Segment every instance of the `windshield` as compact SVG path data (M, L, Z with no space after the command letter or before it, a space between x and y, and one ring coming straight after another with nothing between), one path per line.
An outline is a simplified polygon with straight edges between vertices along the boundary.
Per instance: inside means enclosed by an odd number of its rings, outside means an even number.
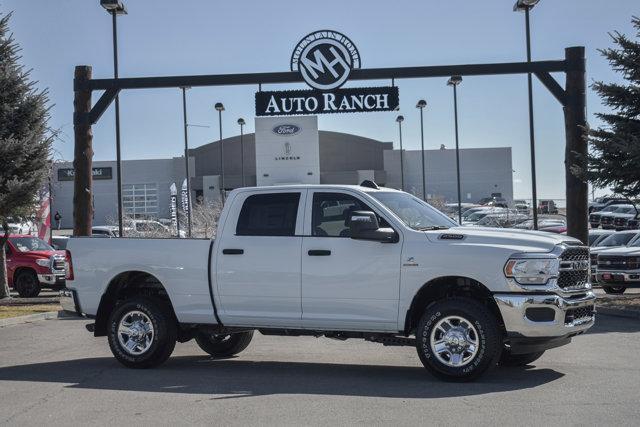
M371 192L368 194L380 202L391 211L406 225L411 228L418 230L445 228L458 226L455 222L428 204L417 198L407 193L395 192Z
M608 236L599 242L597 246L601 247L605 247L624 246L636 235L632 233L615 233L609 236Z
M12 244L17 250L21 252L38 251L48 251L54 249L44 241L36 237L14 237L9 239Z
M635 211L636 210L632 207L619 207L619 208L613 211L613 213L634 213Z

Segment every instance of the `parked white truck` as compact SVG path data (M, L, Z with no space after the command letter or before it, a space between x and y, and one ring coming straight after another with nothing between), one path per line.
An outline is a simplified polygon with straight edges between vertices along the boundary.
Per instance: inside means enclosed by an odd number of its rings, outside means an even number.
M311 336L341 339L358 338L387 345L414 345L426 369L442 379L472 380L496 364L527 364L539 358L545 350L569 343L572 337L586 331L594 322L594 297L589 280L589 250L578 241L565 236L534 232L461 227L446 216L410 194L364 182L359 186L300 185L238 189L229 193L214 241L191 239L117 239L71 238L68 245L70 269L63 304L66 309L96 320L87 327L96 336L106 336L114 356L127 367L146 368L165 362L177 343L194 339L204 351L217 358L237 354L247 347L255 330L265 335Z

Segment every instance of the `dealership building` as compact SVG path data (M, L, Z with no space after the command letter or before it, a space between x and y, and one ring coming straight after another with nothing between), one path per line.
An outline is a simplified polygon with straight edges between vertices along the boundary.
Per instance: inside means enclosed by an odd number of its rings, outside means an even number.
M387 187L401 188L403 181L405 190L422 197L422 167L421 150L404 150L402 160L404 173L401 174L400 151L393 148L393 143L351 134L318 130L317 116L297 116L293 117L256 117L255 122L255 133L234 136L221 140L224 156L224 179L222 179L221 142L215 141L189 150L190 178L192 200L202 199L208 201L219 200L222 183L227 191L244 186L263 186L300 183L315 184L358 184L367 178ZM127 160L122 162L123 208L127 214L157 218L170 218L170 186L175 183L179 192L185 177L185 157L175 157L168 159ZM460 149L461 186L463 202L473 202L498 192L510 202L513 197L512 159L510 147ZM425 150L425 175L427 199L436 197L451 201L457 201L455 150L443 147L436 150ZM117 217L117 202L116 165L114 161L93 161L94 225L114 224ZM61 226L67 229L73 227L73 168L70 162L54 163L52 190L52 214L58 212L62 215Z

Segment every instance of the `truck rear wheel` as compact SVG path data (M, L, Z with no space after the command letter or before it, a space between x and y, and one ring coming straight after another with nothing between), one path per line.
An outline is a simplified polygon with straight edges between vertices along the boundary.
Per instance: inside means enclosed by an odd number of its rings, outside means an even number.
M535 361L541 357L544 353L544 351L537 352L524 354L512 354L507 350L503 350L501 357L499 362L501 366L524 366L529 364Z
M470 381L477 378L490 368L496 365L501 353L502 344L496 320L493 314L487 307L472 299L455 297L438 301L427 307L416 329L416 344L418 354L424 366L430 373L439 378L450 381Z
M119 305L112 313L109 319L108 339L111 350L116 359L125 366L132 368L148 368L156 366L166 361L174 350L177 337L177 327L175 319L166 303L158 299L146 297L135 297Z
M622 294L625 292L626 288L623 286L603 286L603 289L605 293L610 294Z
M196 334L196 342L200 348L211 356L219 358L230 357L239 353L246 349L251 341L253 336L254 331L243 332L226 335L218 335L201 331Z
M14 280L14 285L15 289L18 293L21 298L30 298L37 297L40 292L40 284L38 280L37 276L33 271L29 270L21 270L17 275Z

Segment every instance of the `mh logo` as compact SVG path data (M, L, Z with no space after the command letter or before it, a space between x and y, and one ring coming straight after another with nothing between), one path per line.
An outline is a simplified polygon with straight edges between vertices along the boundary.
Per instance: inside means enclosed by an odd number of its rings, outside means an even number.
M330 30L320 30L305 36L296 46L291 58L291 70L300 72L302 77L308 85L315 89L326 91L338 88L346 82L352 69L361 67L359 51L350 39L341 33Z

